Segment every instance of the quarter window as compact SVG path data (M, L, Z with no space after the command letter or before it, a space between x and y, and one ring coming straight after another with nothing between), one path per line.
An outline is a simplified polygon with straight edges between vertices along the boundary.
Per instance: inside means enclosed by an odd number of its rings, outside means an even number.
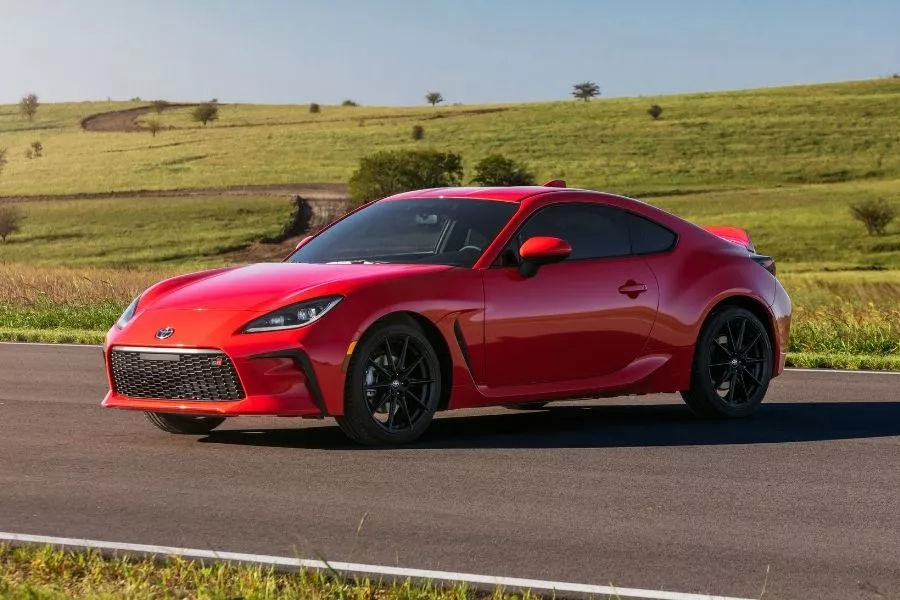
M526 222L520 231L515 242L519 245L529 238L536 236L550 236L562 239L569 243L572 248L571 260L610 258L630 255L631 250L628 229L622 219L621 212L606 206L577 203L550 206L540 210Z
M675 233L664 227L646 218L630 213L622 212L631 236L632 254L648 254L667 251L673 247L677 237Z

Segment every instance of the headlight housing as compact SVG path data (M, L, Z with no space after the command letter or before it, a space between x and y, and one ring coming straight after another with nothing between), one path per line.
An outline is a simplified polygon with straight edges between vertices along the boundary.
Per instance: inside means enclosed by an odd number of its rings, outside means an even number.
M122 329L134 316L141 296L139 295L131 301L115 324L117 328Z
M251 333L276 331L300 328L310 324L321 318L342 300L343 296L328 296L289 305L267 314L252 321L243 328L243 333Z

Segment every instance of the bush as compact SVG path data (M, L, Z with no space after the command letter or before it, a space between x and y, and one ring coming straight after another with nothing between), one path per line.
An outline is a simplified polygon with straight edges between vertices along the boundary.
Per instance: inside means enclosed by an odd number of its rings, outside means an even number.
M25 156L27 159L40 158L43 156L43 147L41 141L36 141L31 143L29 147L26 151Z
M18 106L20 112L23 116L27 117L29 121L33 121L38 109L40 105L37 95L32 93L25 96L21 99Z
M152 110L158 114L162 113L168 107L170 103L165 100L155 100L151 102L151 106Z
M401 150L399 151L382 151L361 159L359 167L352 176L349 182L351 198L356 202L361 203L410 190L438 187L459 186L463 175L462 157L458 154L441 152L432 150Z
M311 103L309 107L309 112L313 114L317 114L320 113L321 109L320 105L317 103Z
M205 127L208 122L218 120L218 106L211 102L204 102L195 107L191 114L192 118L195 122L201 122Z
M7 149L5 148L0 148L0 172L2 172L4 166L6 165L7 161Z
M417 141L423 139L425 134L423 126L419 125L415 125L412 129L412 139Z
M156 137L157 133L161 131L162 127L161 123L157 120L149 120L145 122L145 124L147 129L153 137Z
M342 102L342 106L347 107L355 107L359 106L357 102L353 101L354 100L347 99Z
M654 103L646 112L655 120L659 119L663 111L662 107Z
M534 185L535 181L534 176L522 165L513 160L498 154L493 154L486 157L476 164L475 168L476 174L472 183L484 186L503 186Z
M18 207L9 203L4 203L0 205L0 238L4 244L8 236L19 231L21 227L22 214Z
M897 212L896 207L884 199L875 199L857 203L850 206L851 215L856 219L862 222L866 228L869 235L880 235L884 234L886 228L896 216Z

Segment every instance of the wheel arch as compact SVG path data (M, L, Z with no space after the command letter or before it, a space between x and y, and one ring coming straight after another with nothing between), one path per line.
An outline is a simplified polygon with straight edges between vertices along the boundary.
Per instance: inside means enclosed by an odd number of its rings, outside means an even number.
M437 410L445 410L449 405L453 382L453 363L448 343L441 331L432 321L422 314L413 311L403 310L386 314L373 321L363 332L360 339L376 328L391 323L413 323L421 329L438 356L441 369L441 396Z
M736 307L743 308L756 316L763 323L771 345L773 349L773 359L777 342L774 318L768 306L761 300L747 295L735 294L721 299L710 307L706 312L695 337L695 347L694 352L696 355L698 341L703 329L712 317L722 308L731 306Z

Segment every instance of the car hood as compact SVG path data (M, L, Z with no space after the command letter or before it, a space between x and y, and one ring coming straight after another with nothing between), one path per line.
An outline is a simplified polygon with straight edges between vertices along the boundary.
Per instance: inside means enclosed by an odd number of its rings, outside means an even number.
M375 284L399 277L419 276L453 268L445 265L355 264L260 263L246 266L210 272L208 276L193 279L188 283L155 297L142 309L191 309L261 311L273 310L294 302L323 295L344 294L361 285Z

